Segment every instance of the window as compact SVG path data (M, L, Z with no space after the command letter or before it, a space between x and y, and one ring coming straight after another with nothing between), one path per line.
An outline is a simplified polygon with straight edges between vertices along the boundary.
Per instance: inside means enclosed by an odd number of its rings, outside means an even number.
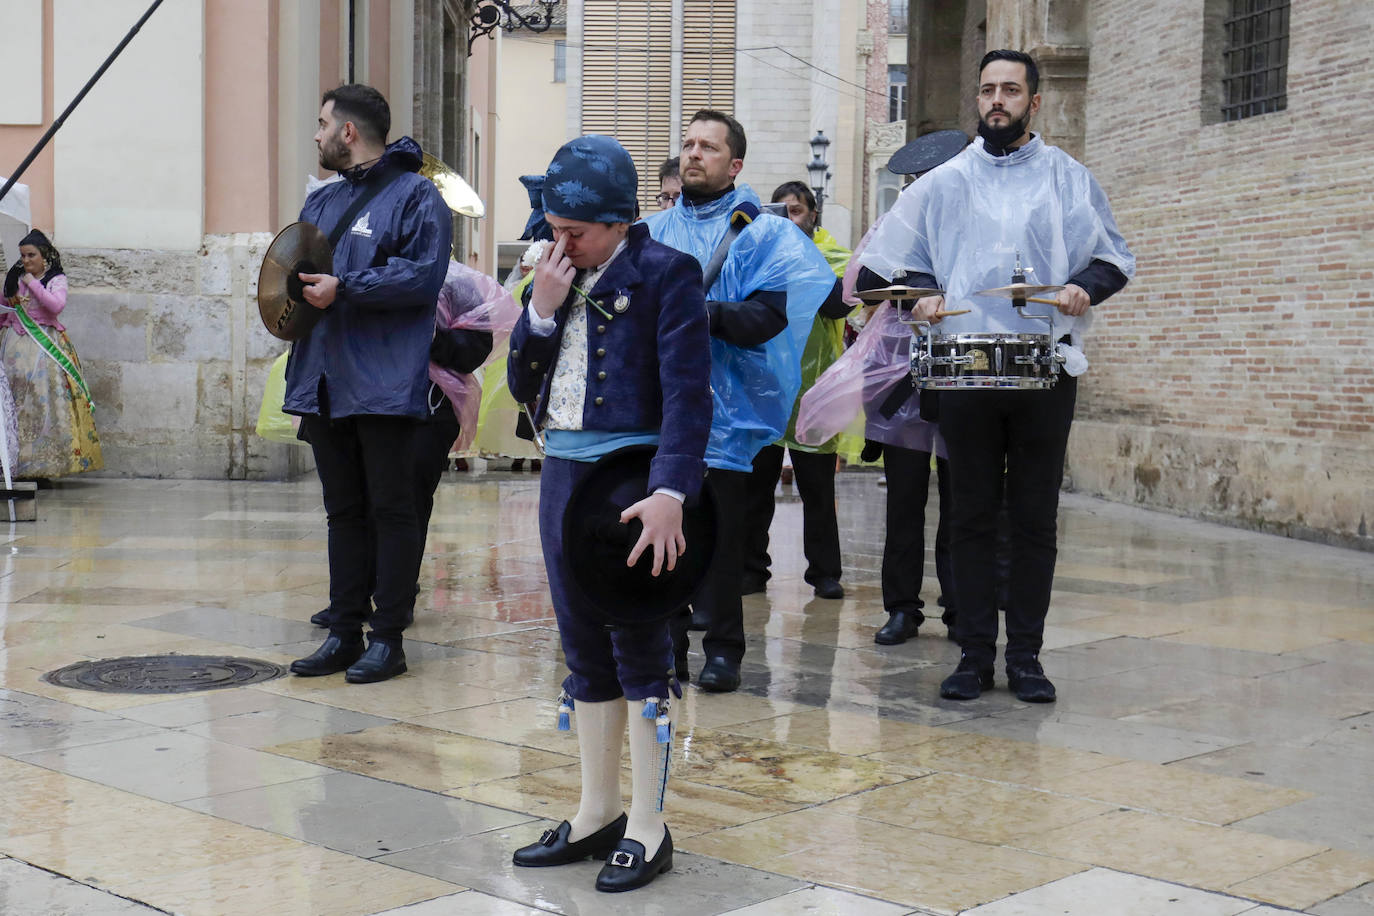
M908 0L889 0L889 21L888 30L890 34L906 34L908 30L909 15L908 10Z
M1290 5L1288 0L1229 0L1229 12L1225 19L1221 103L1222 120L1229 121L1286 109L1286 84Z
M907 117L907 66L889 66L888 79L888 122L905 121Z
M553 82L558 83L562 83L566 82L566 70L567 44L565 40L555 40L554 45L554 67Z
M875 220L890 210L895 204L903 188L903 177L893 174L885 168L877 169L876 190L874 204L875 209L874 216Z

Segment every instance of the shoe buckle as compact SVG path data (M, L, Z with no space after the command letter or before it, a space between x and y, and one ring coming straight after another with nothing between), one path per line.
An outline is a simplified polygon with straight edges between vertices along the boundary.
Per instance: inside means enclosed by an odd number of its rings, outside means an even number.
M632 868L635 866L636 856L632 853L622 850L614 850L607 861L608 865L616 867Z
M553 845L557 837L556 831L552 829L546 829L541 836L539 840L539 844L548 847Z

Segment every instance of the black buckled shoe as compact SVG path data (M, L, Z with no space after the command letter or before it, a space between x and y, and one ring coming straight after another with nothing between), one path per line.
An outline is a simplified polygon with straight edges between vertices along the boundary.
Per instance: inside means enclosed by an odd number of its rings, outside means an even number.
M918 635L918 629L924 619L923 615L904 610L890 611L889 620L874 634L874 643L881 645L899 645Z
M658 875L672 870L673 843L670 831L665 825L664 836L656 853L651 859L646 859L644 846L636 840L623 839L609 855L596 880L595 889L604 892L620 892L632 890L650 884Z
M941 683L940 694L942 698L958 700L970 700L979 698L984 690L992 689L994 682L992 665L981 665L965 654L955 671Z
M1056 701L1056 690L1053 684L1045 675L1042 667L1037 658L1033 657L1027 659L1007 660L1006 671L1009 688L1019 701L1032 703L1048 703Z
M739 665L723 657L715 657L708 659L697 679L698 686L709 692L732 692L740 686L740 678Z
M816 597L824 599L835 600L844 598L845 592L839 581L834 578L823 578L817 580L813 586L813 591Z
M290 666L291 673L298 676L310 677L328 675L344 671L354 664L364 654L364 647L361 635L352 640L344 640L332 632L314 653L309 656L293 661Z
M407 671L406 658L403 650L400 645L393 646L375 639L369 643L366 650L356 662L347 668L345 680L350 683L371 683L383 681Z
M514 865L522 867L539 867L558 866L582 861L590 857L604 859L612 853L623 838L627 823L627 815L623 813L609 824L579 841L572 842L567 839L571 829L570 821L563 821L556 828L545 830L538 841L516 850L513 856Z

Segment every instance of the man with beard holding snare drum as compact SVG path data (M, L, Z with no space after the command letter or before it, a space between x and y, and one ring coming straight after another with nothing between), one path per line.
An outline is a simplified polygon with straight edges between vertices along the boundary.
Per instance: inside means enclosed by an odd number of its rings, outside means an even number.
M1065 371L1047 386L987 385L983 391L952 385L939 392L939 429L948 447L952 481L952 557L960 610L954 632L962 650L959 666L941 685L942 698L971 700L992 687L998 625L993 571L997 514L1005 491L1012 527L1012 557L1004 658L1009 688L1023 702L1053 702L1056 694L1039 661L1056 557L1057 504L1076 393L1076 376L1088 367L1078 347L1091 323L1091 309L1125 286L1134 271L1134 258L1117 229L1106 197L1087 168L1028 130L1040 104L1037 67L1030 55L1001 49L984 55L978 75L979 141L906 189L859 261L870 273L914 286L942 289L945 295L917 299L912 318L930 323L929 335L1043 334L1044 324L1029 324L1020 317L1028 300L1047 302L1049 339L1064 358ZM1035 284L1062 284L1053 300L986 292L1021 277L1022 264ZM970 312L940 320L947 299L951 308Z

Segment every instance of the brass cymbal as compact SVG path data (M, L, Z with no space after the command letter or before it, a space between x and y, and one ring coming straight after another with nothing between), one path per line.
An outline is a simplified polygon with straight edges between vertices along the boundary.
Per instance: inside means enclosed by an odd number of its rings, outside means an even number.
M855 295L859 298L868 301L875 302L891 300L913 300L931 296L943 295L944 291L939 289L912 287L901 285L893 285L887 287L869 290L856 291Z
M268 332L280 339L292 341L305 337L322 315L322 310L310 306L303 297L303 286L298 273L332 273L332 251L328 239L318 227L310 223L296 221L279 232L267 250L259 274L257 295L261 318Z
M449 209L460 215L479 219L485 217L486 209L478 194L458 172L430 153L423 153L422 165L419 174L435 184Z
M1062 291L1065 287L1061 285L1034 285L1022 283L1015 283L1008 286L977 291L974 295L991 296L1009 299L1026 298L1047 293Z

